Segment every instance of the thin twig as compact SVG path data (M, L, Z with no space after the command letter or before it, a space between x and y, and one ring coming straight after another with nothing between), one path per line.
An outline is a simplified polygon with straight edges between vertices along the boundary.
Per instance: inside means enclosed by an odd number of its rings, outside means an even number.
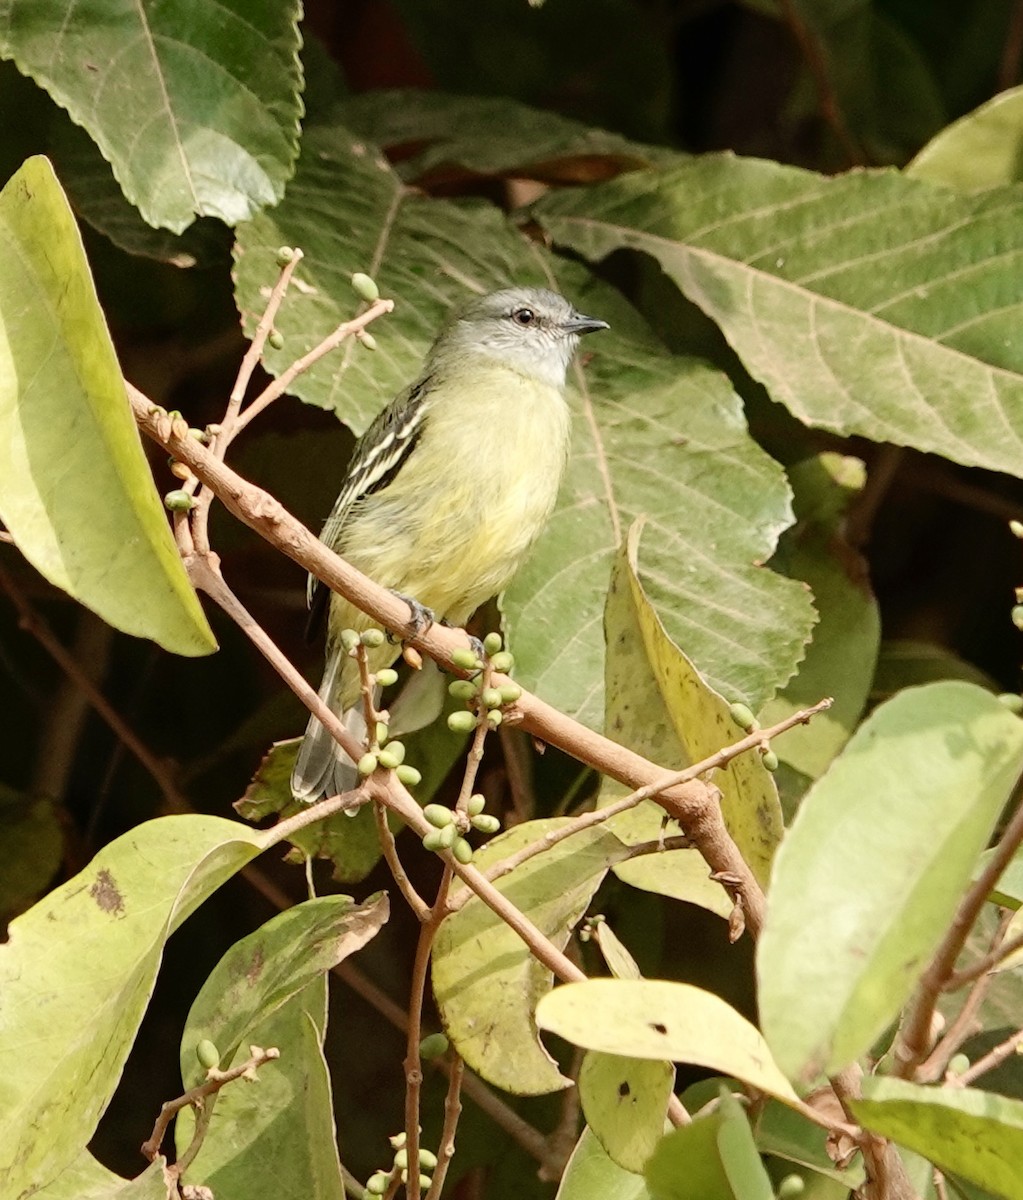
M438 1163L425 1200L439 1200L450 1163L455 1153L455 1135L462 1108L460 1096L464 1072L464 1061L455 1053L450 1064L449 1083L445 1099L444 1112L444 1122L437 1153Z
M928 1052L928 1037L938 998L946 982L953 974L956 962L977 919L995 884L1023 841L1023 805L1020 784L1016 783L1013 814L1002 836L989 856L982 870L966 892L951 923L929 965L921 977L894 1047L895 1064L893 1073L902 1078L912 1078L916 1068Z
M949 1086L966 1087L981 1076L995 1068L1012 1056L1023 1043L1023 1028L1021 1028L987 1053L960 1074L947 1077L946 1082Z
M944 991L954 991L977 978L994 970L1007 959L1023 947L1023 932L991 950L976 962L960 971L955 972L946 982Z
M386 806L379 801L374 801L373 805L379 842L386 862L397 886L420 922L428 920L431 912L429 904L419 895L404 869L398 855L395 839L388 822Z

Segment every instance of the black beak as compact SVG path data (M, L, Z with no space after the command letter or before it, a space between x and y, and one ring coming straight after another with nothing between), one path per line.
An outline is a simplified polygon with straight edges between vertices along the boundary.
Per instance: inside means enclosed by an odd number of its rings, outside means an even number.
M607 322L574 312L572 317L562 324L563 329L567 332L580 335L610 328Z

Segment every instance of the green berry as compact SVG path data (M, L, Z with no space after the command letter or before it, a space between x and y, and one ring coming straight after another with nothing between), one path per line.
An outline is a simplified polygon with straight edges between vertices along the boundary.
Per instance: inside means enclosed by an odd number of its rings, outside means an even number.
M452 652L451 659L455 666L467 671L475 671L480 669L481 665L475 653L469 649L459 647Z
M404 1147L396 1151L394 1158L394 1167L400 1170L407 1169L409 1160L407 1151Z
M449 1040L445 1034L438 1032L423 1038L420 1044L420 1057L425 1061L432 1061L446 1054L449 1048Z
M422 775L420 771L409 764L402 763L396 768L395 773L399 781L407 787L413 787L419 784L422 779Z
M802 1177L797 1174L790 1174L779 1182L777 1194L778 1200L793 1200L805 1192L805 1182Z
M421 1191L422 1192L428 1191L432 1183L432 1177L423 1173L419 1173L419 1183Z
M438 1161L436 1156L431 1151L421 1148L419 1154L419 1165L421 1169L432 1170L437 1166Z
M208 1039L201 1039L196 1046L196 1056L201 1066L208 1070L217 1068L220 1063L220 1053L215 1044Z
M454 818L452 811L443 805L437 804L427 804L423 810L423 814L426 820L436 828L441 829L453 823Z
M382 745L387 742L389 731L388 725L385 721L377 720L375 727L375 735L377 744Z
M997 697L999 702L1011 712L1018 714L1023 713L1023 696L1016 693L1002 693Z
M167 509L173 512L186 512L191 510L194 506L195 502L192 496L184 490L176 489L167 492L164 496L164 504Z
M340 636L341 644L346 653L351 653L360 642L359 633L353 629L342 629Z
M388 1139L393 1149L399 1149L405 1146L407 1141L407 1133L404 1129L397 1133Z
M206 431L196 428L189 428L188 433L189 437L203 444L204 444L208 441Z
M770 772L778 771L779 766L779 759L777 755L774 751L769 749L762 756L762 761L764 768Z
M742 703L734 703L730 705L729 711L732 718L741 728L748 732L754 728L755 724L755 718L753 713L747 705Z
M1011 619L1014 625L1019 629L1023 629L1023 605L1015 605L1011 611ZM165 498L165 504L169 500L170 493Z
M477 793L471 795L467 803L467 812L470 817L474 817L483 812L486 804L486 799L483 794Z
M294 257L294 251L292 247L284 245L277 250L276 259L277 265L282 267L291 262Z
M450 714L447 719L448 728L453 732L460 733L470 733L476 726L477 720L475 715L467 711L457 711Z
M470 701L474 699L477 693L477 689L475 684L469 680L461 679L457 679L448 684L448 692L453 698L464 701Z
M438 831L441 848L450 849L455 842L458 835L458 829L456 824L453 822Z
M480 814L471 818L471 823L473 827L483 833L492 834L498 832L500 828L500 821L498 817L487 814Z
M406 749L402 742L396 740L387 743L383 752L395 760L391 766L396 767L405 761ZM383 762L382 756L380 761Z
M486 718L488 726L492 729L496 729L503 721L503 715L500 709L493 709L487 712Z
M384 644L385 636L384 632L377 628L371 628L362 632L360 639L363 645L369 648L377 648Z
M367 331L362 331L357 340L367 351L376 351L378 347L375 337Z
M501 686L499 690L503 705L512 704L521 698L522 694L522 689L517 683L509 683Z
M378 762L381 767L388 770L394 770L399 764L399 759L387 750L382 750L377 753Z
M274 349L282 349L284 345L284 336L276 329L272 329L267 338L268 344Z
M483 690L481 698L485 706L489 709L495 709L500 708L503 702L501 691L496 688L491 687Z
M514 665L514 657L509 651L501 651L492 655L490 660L492 666L495 671L506 674L511 671Z
M370 1195L375 1196L383 1195L387 1190L390 1180L390 1174L380 1171L371 1176L366 1185L366 1190Z
M442 849L441 835L442 831L439 829L432 829L423 836L422 841L422 845L427 851L436 852Z
M960 1075L967 1071L971 1065L969 1057L963 1053L958 1053L952 1057L948 1065L948 1072L953 1075Z
M1014 519L1009 521L1009 529L1016 538L1023 539L1023 522Z
M357 765L357 769L360 776L365 778L371 775L378 768L378 759L377 755L371 752L367 752L360 759Z
M486 654L491 656L499 652L502 648L503 643L501 635L496 632L491 632L486 635L483 643Z
M373 278L363 272L355 272L351 278L351 285L353 289L360 298L368 302L372 302L378 299L380 294L378 286Z
M452 852L456 860L463 865L467 865L472 861L473 855L473 849L469 842L463 838L459 837L453 840ZM454 825L450 828L454 829Z
M397 671L392 668L384 668L376 672L375 678L377 683L382 687L388 687L397 682L398 676Z

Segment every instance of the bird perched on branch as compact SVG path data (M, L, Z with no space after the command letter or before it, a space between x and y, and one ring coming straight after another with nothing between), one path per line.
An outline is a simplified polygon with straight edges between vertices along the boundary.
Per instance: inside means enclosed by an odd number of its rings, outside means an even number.
M339 495L321 533L321 541L368 576L451 624L462 625L478 605L505 587L552 512L568 454L570 417L564 393L567 370L582 334L607 328L606 322L580 314L564 297L543 288L515 287L474 299L444 325L427 356L419 378L390 402L357 443ZM367 630L375 622L311 577L308 591L311 627L328 608L326 663L319 695L361 742L365 734L358 666L340 643L342 629ZM354 764L315 717L310 718L291 778L295 798L308 802L352 789L358 780ZM369 652L372 671L388 666L400 649L386 642Z

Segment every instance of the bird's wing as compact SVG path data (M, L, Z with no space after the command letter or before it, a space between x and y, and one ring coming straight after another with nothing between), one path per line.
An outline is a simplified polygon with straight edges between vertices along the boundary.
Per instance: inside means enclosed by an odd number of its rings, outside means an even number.
M345 522L354 504L361 498L381 490L393 480L415 445L422 431L429 406L428 398L432 377L427 375L400 393L378 416L356 444L349 467L338 496L320 534L320 540L333 550L338 545ZM307 591L309 614L305 636L311 640L316 634L326 614L331 592L318 580L310 574Z

